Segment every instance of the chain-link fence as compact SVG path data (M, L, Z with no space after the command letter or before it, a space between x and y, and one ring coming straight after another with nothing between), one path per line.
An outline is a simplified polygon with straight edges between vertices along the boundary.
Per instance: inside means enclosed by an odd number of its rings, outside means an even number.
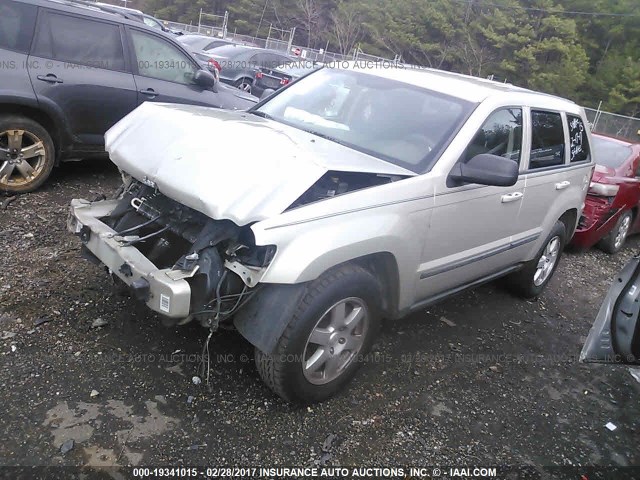
M584 109L588 120L592 127L592 131L596 133L600 133L628 140L632 142L640 142L640 119L587 108Z

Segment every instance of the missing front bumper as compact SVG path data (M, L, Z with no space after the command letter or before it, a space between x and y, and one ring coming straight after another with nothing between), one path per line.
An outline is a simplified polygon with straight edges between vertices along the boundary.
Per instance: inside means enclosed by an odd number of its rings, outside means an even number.
M117 205L118 200L107 200L93 203L82 199L74 199L71 203L68 225L69 231L80 236L84 246L108 268L111 273L115 275L131 288L135 296L143 300L149 308L167 317L179 319L188 317L190 309L191 287L185 278L176 278L175 272L170 269L159 269L134 246L125 246L113 237L118 233L100 220L110 214Z

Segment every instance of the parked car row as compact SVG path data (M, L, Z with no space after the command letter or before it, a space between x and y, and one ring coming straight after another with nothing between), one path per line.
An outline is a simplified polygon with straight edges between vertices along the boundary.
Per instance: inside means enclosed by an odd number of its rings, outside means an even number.
M269 94L320 65L316 62L301 59L295 55L289 55L280 51L260 48L226 39L196 34L182 36L180 41L191 49L197 57L214 65L220 73L220 77L222 81L260 98L265 92Z

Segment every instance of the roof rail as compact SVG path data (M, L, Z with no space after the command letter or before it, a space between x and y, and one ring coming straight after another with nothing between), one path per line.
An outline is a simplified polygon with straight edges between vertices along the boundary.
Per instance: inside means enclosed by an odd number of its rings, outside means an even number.
M143 21L142 16L142 12L139 13L134 10L130 9L124 9L120 7L86 0L66 0L66 3L71 4L75 4L79 6L89 7L105 12L115 14L130 20L139 21Z

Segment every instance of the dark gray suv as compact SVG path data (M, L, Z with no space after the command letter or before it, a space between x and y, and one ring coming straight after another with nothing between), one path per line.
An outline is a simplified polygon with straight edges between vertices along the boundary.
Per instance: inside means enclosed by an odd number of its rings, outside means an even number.
M47 0L3 0L0 4L0 192L12 194L33 191L45 181L55 164L65 159L104 155L104 134L115 123L145 101L194 104L228 109L245 109L255 103L256 99L237 90L217 83L210 72L202 70L197 61L181 44L168 36L139 22L85 3L63 2Z

